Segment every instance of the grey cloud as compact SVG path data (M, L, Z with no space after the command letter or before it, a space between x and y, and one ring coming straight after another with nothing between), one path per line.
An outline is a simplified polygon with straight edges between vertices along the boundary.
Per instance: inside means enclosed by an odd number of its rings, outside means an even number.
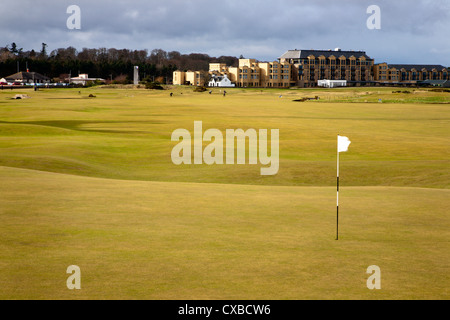
M448 54L450 47L446 30L450 30L450 1L446 0L318 0L314 1L294 0L265 1L257 0L183 0L150 1L138 0L131 1L81 0L39 1L24 0L4 2L0 14L0 46L13 42L26 49L39 49L41 42L49 43L49 49L72 46L79 49L86 47L111 47L137 49L149 49L160 48L185 52L202 52L214 55L237 55L242 54L264 60L275 59L286 50L297 48L331 49L338 46L344 49L363 49L375 57L403 60L407 62L422 62L423 57L430 55L434 63L449 64ZM82 31L71 31L66 29L66 8L72 4L80 5L82 12ZM380 5L382 12L382 29L374 31L366 29L367 7L373 4ZM16 23L26 18L27 23Z

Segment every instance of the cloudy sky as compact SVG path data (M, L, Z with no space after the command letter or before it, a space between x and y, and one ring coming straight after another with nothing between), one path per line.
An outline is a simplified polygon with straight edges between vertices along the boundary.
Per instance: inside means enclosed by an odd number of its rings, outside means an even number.
M80 50L84 48L122 48L151 50L157 48L184 53L206 53L212 56L230 55L247 57L265 61L274 60L289 49L333 49L338 47L344 50L363 50L377 62L439 64L450 66L450 0L280 0L276 1L256 0L148 0L109 1L105 0L0 0L0 46L5 46L13 42L25 50L40 50L42 42L48 43L48 52L54 49L72 46ZM69 5L77 5L81 10L81 30L69 30L66 23L70 15L66 12ZM366 22L371 15L366 12L369 5L378 5L381 10L381 30L369 30Z

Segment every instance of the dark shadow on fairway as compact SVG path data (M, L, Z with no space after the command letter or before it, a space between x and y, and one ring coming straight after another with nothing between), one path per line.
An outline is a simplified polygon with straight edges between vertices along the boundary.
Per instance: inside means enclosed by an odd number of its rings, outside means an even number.
M58 98L53 98L49 97L51 98L45 98L43 99L50 100L72 100L87 99L87 97L74 97Z
M87 129L81 128L82 125L103 124L108 124L131 123L142 123L151 125L158 124L165 124L161 121L129 121L125 122L121 121L93 121L71 120L56 120L54 121L40 121L18 122L14 122L0 121L0 124L8 124L29 125L44 126L58 128L66 129L76 131L87 132L110 133L133 133L137 134L148 133L147 131L137 131L117 130Z

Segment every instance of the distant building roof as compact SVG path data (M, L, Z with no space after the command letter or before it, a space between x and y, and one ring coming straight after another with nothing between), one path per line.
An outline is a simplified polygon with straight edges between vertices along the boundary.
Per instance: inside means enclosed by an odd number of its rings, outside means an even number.
M335 56L337 58L343 56L346 58L350 58L352 55L356 58L364 57L366 59L372 59L363 51L343 51L339 49L334 50L289 50L278 59L306 59L308 56L313 55L316 57L323 55L327 58L331 56Z
M225 78L227 78L226 74L225 76L218 76L214 74L213 74L211 78L211 80L220 81L221 81Z
M407 71L409 71L413 69L418 70L418 71L424 69L428 71L432 71L434 69L441 71L440 70L446 69L447 68L441 65L425 65L407 64L388 64L388 67L398 69L396 70L404 69Z
M289 50L280 57L280 59L299 59L301 54L301 51L297 50Z
M34 80L45 81L50 81L51 79L39 73L35 72L19 72L12 75L5 77L6 80L11 81L19 80L24 81Z

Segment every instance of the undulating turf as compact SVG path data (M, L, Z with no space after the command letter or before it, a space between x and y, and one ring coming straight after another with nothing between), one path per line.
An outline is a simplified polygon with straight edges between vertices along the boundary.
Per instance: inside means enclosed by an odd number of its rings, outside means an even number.
M225 98L217 88L211 93L194 93L190 87L176 87L163 91L97 88L92 89L0 91L0 288L0 299L448 299L450 254L449 147L449 104L429 102L435 98L441 102L450 94L426 91L413 93L420 101L410 101L411 93L392 93L393 88L369 88L326 90L288 90L228 89ZM276 176L260 176L261 165L174 165L170 157L172 148L171 133L178 128L193 130L194 121L203 121L203 129L280 129L280 170ZM348 153L341 153L340 240L336 241L336 134L347 135L352 142ZM77 264L81 269L82 290L69 290L66 286L66 267ZM381 269L382 290L368 290L366 268L377 264ZM318 95L319 101L296 102L292 100ZM32 99L11 100L16 93L27 93Z

